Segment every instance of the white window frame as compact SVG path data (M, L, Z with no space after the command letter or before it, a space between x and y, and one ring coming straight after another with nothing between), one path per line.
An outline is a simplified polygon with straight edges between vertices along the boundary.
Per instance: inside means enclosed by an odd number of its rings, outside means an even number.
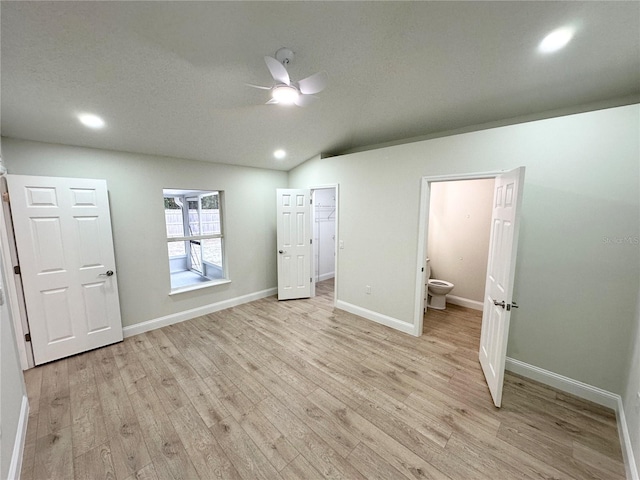
M176 287L171 286L169 295L230 283L227 266L224 231L225 231L224 218L224 190L205 190L167 189L163 189L163 205L166 198L180 198L182 203L183 233L189 231L189 202L197 198L198 212L199 232L202 232L202 198L217 194L220 228L220 233L208 234L187 235L179 237L166 236L167 244L167 258L170 263L172 257L169 257L168 247L170 243L183 241L185 246L186 260L186 271L192 272L202 278L196 282ZM211 264L213 268L221 268L221 278L211 278L205 274L206 266L203 256L202 245L199 243L201 272L193 268L191 251L193 247L192 243L207 239L220 239L221 251L221 266ZM171 277L174 273L170 272L170 286L171 284ZM165 229L166 227L166 216L165 218Z

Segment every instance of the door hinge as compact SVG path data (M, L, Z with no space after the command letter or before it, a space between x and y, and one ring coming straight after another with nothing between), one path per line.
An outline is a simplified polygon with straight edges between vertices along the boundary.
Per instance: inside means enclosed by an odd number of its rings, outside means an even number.
M8 192L4 192L2 195L2 201L4 201L6 203L10 203L10 197Z
M310 199L310 205L314 204L313 203L313 199L311 197Z
M313 278L311 277L310 279L310 283L312 283L313 282Z
M422 266L421 271L424 272L424 267L423 268Z
M21 269L19 265L17 265L13 267L14 273L14 274L19 275L21 274Z
M24 337L25 337L25 341L27 342L31 342L31 338L30 333L26 333Z
M310 244L312 244L312 239L310 239Z

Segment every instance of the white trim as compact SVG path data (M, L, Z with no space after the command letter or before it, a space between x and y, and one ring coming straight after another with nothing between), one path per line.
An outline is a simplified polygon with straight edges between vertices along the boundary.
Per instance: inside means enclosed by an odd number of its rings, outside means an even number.
M476 310L483 311L484 307L483 301L481 302L453 295L446 295L446 302L451 304L465 307L470 308Z
M237 297L203 306L179 312L132 325L123 328L123 337L129 337L177 323L181 322L204 315L236 306L256 300L277 294L277 288L272 288Z
M617 424L627 479L632 480L640 480L635 461L621 396L599 388L526 363L507 356L505 367L509 371L537 381L541 383L612 409L616 414Z
M617 420L618 431L620 438L623 460L625 465L626 475L627 479L634 480L640 480L640 478L634 457L633 449L623 406L622 398L618 395Z
M348 312L362 317L380 324L387 326L396 330L416 336L414 333L415 328L413 324L366 309L340 300L336 301L336 308L344 310Z
M179 287L175 289L172 289L168 295L170 296L183 293L221 285L230 284L232 280L226 279L217 279L215 280L210 280L203 282L198 283L183 287Z
M610 392L570 378L555 373L526 363L506 356L505 368L512 372L537 381L544 384L555 388L614 410L618 410L618 400L620 396Z
M335 277L335 272L329 272L318 276L318 282L330 279Z
M13 451L8 472L8 480L16 480L20 478L27 429L29 410L28 396L23 394L19 420L17 428Z
M22 370L26 370L34 366L33 356L30 345L24 340L25 336L23 313L20 308L20 300L18 294L18 287L13 269L14 263L12 259L11 248L11 244L12 240L8 229L13 229L9 215L5 215L5 204L0 206L0 250L4 271L4 286L9 310L14 328L17 349ZM8 191L5 177L2 187L0 191L4 193Z

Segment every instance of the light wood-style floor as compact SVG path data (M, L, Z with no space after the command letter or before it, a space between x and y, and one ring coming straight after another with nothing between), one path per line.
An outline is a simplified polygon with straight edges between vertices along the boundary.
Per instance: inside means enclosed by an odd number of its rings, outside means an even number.
M445 312L432 311L426 316L424 335L418 339L332 308L330 280L321 285L316 299L281 302L272 297L126 339L121 343L32 369L25 374L31 408L22 473L24 479L269 479L367 478L372 479L624 479L624 472L614 412L518 377L507 374L502 409L494 409L477 360L480 325L479 312L450 305Z

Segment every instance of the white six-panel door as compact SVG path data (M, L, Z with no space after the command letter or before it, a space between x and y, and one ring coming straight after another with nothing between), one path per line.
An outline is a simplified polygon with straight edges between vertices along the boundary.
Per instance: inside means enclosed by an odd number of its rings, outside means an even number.
M11 209L35 363L40 364L119 341L123 339L116 277L111 225L106 180L7 175Z
M512 294L518 238L519 215L524 177L524 166L496 177L494 191L494 199L491 226L490 248L488 262L479 354L480 362L495 405L499 407L501 403L510 319L513 304Z
M311 297L311 243L312 235L311 226L310 189L277 189L277 233L278 261L277 265L278 281L278 300L285 300Z

